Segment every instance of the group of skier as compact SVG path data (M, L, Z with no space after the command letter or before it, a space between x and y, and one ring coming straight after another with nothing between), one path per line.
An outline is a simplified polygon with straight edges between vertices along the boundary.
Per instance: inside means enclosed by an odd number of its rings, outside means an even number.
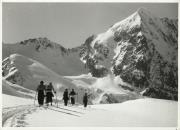
M42 80L40 83L40 85L38 85L37 90L38 96L38 100L39 106L42 106L44 103L44 99L46 96L46 102L47 106L48 106L50 102L52 106L53 99L52 101L52 97L54 97L54 94L52 94L57 92L55 91L53 86L51 82L50 81L49 85L46 86Z
M73 88L71 92L70 93L69 95L68 93L68 89L65 89L64 93L63 94L64 105L67 106L67 104L70 97L71 103L73 106L75 103L75 95L77 95L77 94L74 90Z
M38 98L38 100L39 106L43 106L44 104L44 100L46 96L46 103L47 107L49 104L50 102L52 107L52 105L54 94L56 94L56 92L51 82L50 81L49 85L44 85L44 83L45 82L41 81L37 88ZM70 99L72 105L76 104L75 103L75 95L79 96L77 95L79 94L75 92L73 88L70 93L68 93L68 89L65 89L64 93L63 94L64 105L67 106L69 99ZM87 107L88 99L89 96L91 96L87 94L87 93L86 91L83 97L83 101L84 107ZM56 100L57 102L57 99Z

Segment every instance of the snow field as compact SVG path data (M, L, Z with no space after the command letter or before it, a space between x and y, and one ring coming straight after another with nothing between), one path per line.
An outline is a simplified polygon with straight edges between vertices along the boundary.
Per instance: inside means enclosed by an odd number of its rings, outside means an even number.
M30 112L25 113L21 119L23 123L21 126L34 127L59 127L63 126L64 127L71 126L75 127L75 126L79 127L83 126L90 127L88 126L95 127L116 127L114 126L121 127L160 127L177 127L177 102L168 100L155 99L147 98L143 98L145 99L140 99L128 101L121 103L114 104L94 105L89 105L86 109L81 106L63 106L63 104L59 104L58 108L54 106L53 107L49 106L49 108L43 107L36 107L36 110L31 111L27 107L25 110ZM7 95L3 95L3 100L5 100L8 102L3 102L3 106L7 107L17 107L20 105L31 105L33 104L32 100L15 97ZM18 118L15 118L17 123ZM14 126L18 126L15 123Z

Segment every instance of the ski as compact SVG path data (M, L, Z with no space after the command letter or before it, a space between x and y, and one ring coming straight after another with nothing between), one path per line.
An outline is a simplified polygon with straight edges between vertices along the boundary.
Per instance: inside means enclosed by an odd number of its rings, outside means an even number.
M57 106L52 105L52 107L57 108L59 109L68 111L77 113L81 114L85 114L85 113L74 110L65 108L59 107L55 107Z

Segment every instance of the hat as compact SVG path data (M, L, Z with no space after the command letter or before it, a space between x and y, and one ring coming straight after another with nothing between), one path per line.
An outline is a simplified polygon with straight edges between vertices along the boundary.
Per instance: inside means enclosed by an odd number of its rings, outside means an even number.
M45 82L41 81L39 82L42 84Z

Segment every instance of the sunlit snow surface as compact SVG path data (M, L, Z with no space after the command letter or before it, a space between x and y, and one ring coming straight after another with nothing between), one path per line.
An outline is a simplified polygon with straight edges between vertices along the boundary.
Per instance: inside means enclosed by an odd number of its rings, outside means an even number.
M106 76L108 77L98 78L93 77L89 74L85 74L74 76L62 76L53 71L37 61L22 55L18 54L13 54L8 58L10 59L6 59L7 68L7 72L9 72L8 67L13 65L15 69L6 75L3 80L3 93L11 95L15 95L12 93L18 93L21 91L15 92L17 91L13 89L18 86L25 89L31 91L36 89L40 81L42 80L47 84L52 81L54 87L57 92L57 97L62 100L62 94L66 87L67 89L68 87L69 91L73 88L78 94L79 95L75 98L78 98L78 102L82 104L82 100L80 100L83 96L86 90L88 93L92 95L90 101L91 99L91 104L105 103L122 102L125 100L134 99L139 98L139 95L133 92L130 92L125 90L121 88L118 84L122 84L123 86L123 82L119 79L117 77L115 82L114 77L111 75ZM16 81L16 84L13 84L9 82L13 82ZM19 94L20 98L21 97L23 96ZM108 98L112 98L109 101ZM116 97L118 98L113 98Z
M35 111L28 113L24 115L23 121L26 127L49 127L72 126L109 126L114 127L112 126L127 127L136 126L141 127L145 126L146 127L177 127L177 102L173 101L163 100L158 99L144 98L145 99L140 99L128 101L123 103L114 104L98 105L93 105L89 106L85 109L81 106L70 106L70 105L66 107L61 104L57 106L61 108L52 107L47 108L41 107L36 107ZM28 104L33 104L33 100L24 99L11 96L3 95L3 106L6 107L23 105ZM37 101L36 104L37 106Z

